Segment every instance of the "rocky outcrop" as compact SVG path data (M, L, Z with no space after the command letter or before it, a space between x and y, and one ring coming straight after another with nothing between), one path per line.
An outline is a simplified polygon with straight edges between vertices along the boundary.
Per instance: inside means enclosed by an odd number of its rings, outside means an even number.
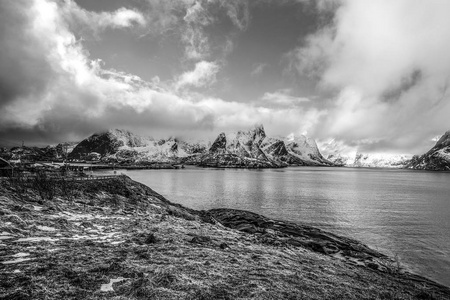
M225 133L220 133L209 149L209 152L212 153L225 153L226 151L227 142Z
M446 171L450 171L450 131L447 131L437 142L434 147L429 150L428 152L420 156L414 156L411 161L406 168L423 170Z
M382 261L387 259L386 256L378 252L355 240L326 232L314 227L277 220L274 220L251 212L231 209L214 209L208 211L214 219L226 227L253 234L259 234L259 237L267 243L283 245L290 245L303 247L319 253L330 255L336 255L350 261L357 261L366 265L379 260L376 268L382 268L387 264Z

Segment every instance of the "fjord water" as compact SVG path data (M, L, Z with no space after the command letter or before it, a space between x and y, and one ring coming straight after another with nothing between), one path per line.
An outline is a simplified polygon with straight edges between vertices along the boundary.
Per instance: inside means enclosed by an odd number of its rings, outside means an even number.
M391 256L398 256L402 265L414 272L450 286L450 173L403 170L312 167L301 167L281 169L248 170L238 169L206 169L190 167L180 170L155 170L121 171L137 181L147 185L170 200L195 209L230 208L249 210L273 218L308 224L342 235L354 238L367 244L372 248Z

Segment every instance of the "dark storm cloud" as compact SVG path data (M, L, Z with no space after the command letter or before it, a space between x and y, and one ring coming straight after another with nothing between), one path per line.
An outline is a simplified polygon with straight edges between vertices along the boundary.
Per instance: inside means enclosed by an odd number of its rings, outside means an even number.
M0 1L0 106L1 108L21 97L29 97L31 94L38 98L45 89L49 80L53 76L51 68L42 55L42 49L33 42L33 37L27 34L31 29L33 25L26 14L20 9L28 2L19 0L17 1Z

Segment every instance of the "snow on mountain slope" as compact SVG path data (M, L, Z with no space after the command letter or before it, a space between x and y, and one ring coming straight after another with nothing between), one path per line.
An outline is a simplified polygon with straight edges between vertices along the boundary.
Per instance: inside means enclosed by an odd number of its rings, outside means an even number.
M201 152L206 150L207 145L200 142L192 144L174 138L155 140L149 137L142 137L125 130L113 129L106 132L94 134L78 144L72 152L70 156L73 158L84 158L91 153L98 153L103 161L110 162L114 161L123 162L171 162L181 157L186 157L193 154Z
M217 138L210 148L207 159L210 163L214 160L214 156L217 156L217 160L222 159L226 153L231 160L232 155L248 159L252 159L271 164L275 166L283 166L294 165L298 166L311 165L334 165L322 157L314 140L305 136L297 136L292 135L286 138L277 138L267 137L263 125L258 125L247 131L239 131L235 133L228 133L230 134L221 133Z
M94 134L79 143L73 150L69 155L70 158L82 158L86 157L90 153L98 153L101 157L111 154L115 153L122 147L138 147L146 145L148 139L137 136L126 130L113 129L108 131Z
M447 131L437 142L433 148L432 148L426 153L420 156L414 156L410 163L409 163L407 167L412 169L435 170L450 170L450 131Z
M369 154L365 154L357 153L353 162L353 163L346 165L352 167L363 167L386 168L403 168L408 164L411 159L412 155L396 154L374 153Z
M212 144L207 153L199 157L199 165L203 166L226 167L262 168L270 168L283 166L269 159L260 147L266 136L264 129L262 125L258 125L247 131L239 131L235 133L228 133L230 134L221 133Z
M325 159L320 152L314 139L308 137L304 135L296 136L292 134L285 139L285 143L289 153L299 158L308 164L329 165L333 165L333 163Z
M412 157L412 155L408 154L375 153L359 153L357 147L351 147L346 145L341 141L333 139L326 141L322 141L319 143L321 151L326 158L337 165L351 167L363 167L386 168L401 168L407 165Z

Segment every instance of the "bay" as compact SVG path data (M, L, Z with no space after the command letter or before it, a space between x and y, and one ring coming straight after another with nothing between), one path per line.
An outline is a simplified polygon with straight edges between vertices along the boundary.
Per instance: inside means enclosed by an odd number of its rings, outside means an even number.
M247 210L277 219L312 225L328 231L360 240L374 249L399 259L402 265L411 271L450 286L450 173L391 169L338 168L316 167L295 167L280 169L249 170L245 169L208 169L193 167L177 170L119 170L133 179L147 185L170 200L195 209L230 208Z

